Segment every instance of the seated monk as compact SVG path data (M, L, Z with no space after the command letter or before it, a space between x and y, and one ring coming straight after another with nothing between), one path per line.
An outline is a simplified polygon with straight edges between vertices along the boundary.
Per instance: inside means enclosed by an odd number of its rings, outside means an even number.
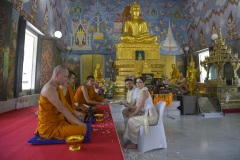
M100 105L104 105L109 102L109 101L103 98L95 92L94 86L95 82L95 80L93 76L89 76L88 75L86 84L83 84L78 87L74 96L75 102L77 102L79 106L83 106L85 104L93 107L94 106L99 104Z
M132 17L133 18L125 22L123 32L124 30L124 36L121 36L120 38L122 42L131 43L156 43L157 39L157 36L149 36L148 28L147 26L147 22L144 20L140 18L140 13L141 7L135 1L133 5L132 5L130 9L130 13Z
M79 117L76 112L70 108L64 97L61 99L63 91L59 87L59 85L63 85L67 80L68 73L68 69L62 65L58 65L58 66L54 68L52 76L50 80L43 87L40 94L39 101L38 121L38 125L37 129L35 133L38 133L42 137L48 139L52 138L62 140L69 136L74 135L81 135L86 136L86 124L82 122L82 116Z
M67 78L67 83L66 83L62 85L60 85L61 90L62 88L63 95L62 95L63 97L60 96L60 100L61 99L65 98L66 101L73 111L74 110L79 116L82 116L83 120L86 115L86 112L85 111L81 111L81 112L76 111L76 107L77 107L79 106L75 106L74 96L74 92L73 89L75 85L76 78L76 74L74 72L70 71L69 70L68 80Z

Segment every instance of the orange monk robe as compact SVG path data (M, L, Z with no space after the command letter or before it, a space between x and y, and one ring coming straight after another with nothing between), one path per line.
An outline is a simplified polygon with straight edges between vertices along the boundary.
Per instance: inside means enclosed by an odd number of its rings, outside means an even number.
M74 98L74 94L73 90L71 86L68 86L66 93L65 98L67 102L73 110L76 110L75 102ZM86 116L86 112L84 111L79 111L85 115L83 116ZM67 105L68 104L64 105L67 106ZM62 99L61 101L63 102ZM71 111L70 108L69 110Z
M75 94L74 99L78 104L79 106L83 106L81 105L86 104L90 106L94 106L95 105L87 104L87 103L84 97L84 95L81 89L83 86L84 85L80 85L77 89ZM105 99L104 98L100 96L95 92L94 87L90 86L88 86L87 89L88 95L90 100L94 101L101 102Z
M59 112L57 108L46 98L41 95L40 94L39 101L38 122L38 126L36 132L34 133L38 133L41 137L48 139L54 138L60 140L64 139L69 136L74 135L81 135L85 136L86 134L86 129L84 126L80 126L66 119L63 114ZM74 110L72 109L65 99L63 94L61 89L58 86L58 90L59 96L64 105L69 109L71 113L75 114Z
M74 110L76 110L76 107L74 103L75 103L74 98L74 94L73 90L71 86L68 86L67 91L65 97L66 100L72 108Z

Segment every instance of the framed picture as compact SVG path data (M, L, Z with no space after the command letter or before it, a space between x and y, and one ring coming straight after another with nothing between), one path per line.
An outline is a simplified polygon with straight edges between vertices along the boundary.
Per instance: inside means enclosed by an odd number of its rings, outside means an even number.
M135 53L135 60L145 60L145 55L144 51L140 50L136 50Z
M152 74L142 74L142 76L145 80L145 85L152 85L152 83L154 79L154 75Z

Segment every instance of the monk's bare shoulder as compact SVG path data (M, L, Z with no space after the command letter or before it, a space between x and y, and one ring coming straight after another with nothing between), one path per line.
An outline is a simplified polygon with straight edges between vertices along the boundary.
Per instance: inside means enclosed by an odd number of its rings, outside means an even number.
M42 89L41 91L41 95L44 97L47 97L55 95L57 91L56 87L51 86L49 83L46 83Z

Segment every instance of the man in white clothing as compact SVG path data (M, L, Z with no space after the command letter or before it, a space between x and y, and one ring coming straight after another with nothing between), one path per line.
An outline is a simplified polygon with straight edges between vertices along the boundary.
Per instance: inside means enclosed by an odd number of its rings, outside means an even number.
M128 113L132 111L133 108L136 104L136 100L138 96L139 89L134 86L134 83L132 79L128 78L125 81L125 85L128 91L127 93L127 97L126 101L123 101L122 104L123 104L122 113L124 119L125 125L127 120L126 118L126 115L130 115Z

